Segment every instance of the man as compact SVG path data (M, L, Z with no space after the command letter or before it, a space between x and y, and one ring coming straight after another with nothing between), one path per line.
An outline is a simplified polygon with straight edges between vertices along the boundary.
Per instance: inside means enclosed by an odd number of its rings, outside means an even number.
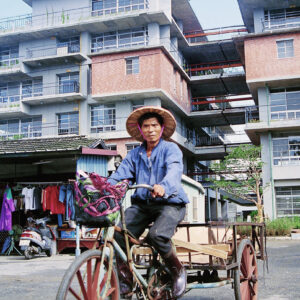
M182 155L181 151L175 143L163 140L170 138L174 132L176 127L176 122L172 114L168 111L159 107L146 106L133 111L127 119L126 127L129 134L139 141L143 142L141 146L130 151L117 170L110 178L109 182L114 183L127 179L132 183L153 185L153 191L151 192L143 188L137 189L132 197L132 206L127 209L125 213L125 222L128 230L138 239L150 223L153 223L145 240L156 249L162 257L173 276L173 292L175 297L178 298L183 295L186 285L186 271L178 259L175 252L172 248L171 239L179 222L182 221L185 215L185 206L189 201L181 185L181 178L183 170ZM132 278L125 265L117 258L121 290L121 294L127 294L132 288ZM116 233L116 238L120 244L124 247L124 241Z

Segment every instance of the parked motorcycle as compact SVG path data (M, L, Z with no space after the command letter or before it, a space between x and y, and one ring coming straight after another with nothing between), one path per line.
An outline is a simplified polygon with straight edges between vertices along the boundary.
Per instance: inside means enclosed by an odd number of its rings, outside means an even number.
M56 254L56 238L54 233L50 226L46 224L50 219L46 217L44 218L34 220L34 219L30 217L26 220L28 221L28 225L23 231L21 235L19 244L20 248L23 252L26 259L30 259L34 257L34 255L38 255L45 252L48 257L52 256L52 255Z

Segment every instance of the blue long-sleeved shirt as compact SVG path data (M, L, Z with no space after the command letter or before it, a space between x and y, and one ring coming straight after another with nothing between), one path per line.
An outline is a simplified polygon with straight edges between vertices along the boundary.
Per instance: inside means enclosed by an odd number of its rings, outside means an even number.
M110 183L114 184L122 180L127 179L132 183L153 185L158 184L164 188L166 194L161 198L152 198L150 191L144 188L137 188L131 199L144 200L151 199L157 201L166 201L169 203L187 203L189 202L188 198L181 185L181 179L183 171L182 153L178 146L174 143L165 141L161 138L158 144L153 150L150 157L147 157L146 148L146 144L144 143L140 146L130 151L122 162L117 171L110 176L109 181Z

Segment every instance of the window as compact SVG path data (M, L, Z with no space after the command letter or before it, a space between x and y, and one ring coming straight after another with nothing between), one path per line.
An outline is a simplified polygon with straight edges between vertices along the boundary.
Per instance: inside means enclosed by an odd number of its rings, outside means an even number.
M289 187L277 187L275 188L276 196L276 203L277 215L278 217L287 216L291 216L300 215L300 187L298 186L293 186Z
M77 113L61 113L63 114L58 114L58 135L75 134L79 134L79 114Z
M70 73L58 75L59 81L59 94L68 93L78 93L79 91L79 73L77 72L75 73Z
M19 50L17 46L15 47L6 47L0 48L0 68L3 67L10 67L19 64Z
M136 110L137 109L144 106L144 100L138 100L136 101L132 101L132 111Z
M43 95L43 89L42 82L42 78L37 78L33 80L28 80L21 83L22 89L22 99L30 97L39 96Z
M126 58L126 73L127 75L132 74L138 74L139 72L139 57L136 57L132 58Z
M91 133L96 133L106 131L112 131L116 130L116 111L114 103L109 105L102 105L92 106L91 109Z
M92 16L100 16L108 14L110 14L118 12L125 12L133 10L138 10L148 8L148 0L96 0L92 0Z
M42 117L34 117L32 118L19 119L5 120L1 120L0 123L0 140L7 140L25 138L39 137L42 136Z
M0 84L0 107L8 107L12 104L15 104L19 102L20 100L20 83L18 82L10 82L8 83Z
M299 135L297 136L293 136L278 138L273 138L272 143L273 141L273 164L281 166L286 165L299 165L300 163L300 137Z
M271 120L294 119L300 119L300 88L296 88L292 89L283 89L276 91L276 90L270 93L271 115Z
M99 35L93 35L91 43L91 52L93 53L108 49L114 49L118 48L131 47L139 45L148 45L148 32L145 26L133 29L116 31L107 32Z
M277 50L278 58L287 58L292 57L294 56L294 52L293 39L289 40L276 41L277 46Z
M115 150L116 152L117 148L117 145L106 145L109 150Z
M127 153L136 148L140 146L140 144L128 144L126 145Z

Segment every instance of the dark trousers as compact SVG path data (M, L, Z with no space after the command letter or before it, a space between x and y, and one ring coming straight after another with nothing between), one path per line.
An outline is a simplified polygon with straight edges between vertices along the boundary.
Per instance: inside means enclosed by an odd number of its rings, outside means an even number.
M165 204L154 204L153 202L149 204L138 203L134 202L125 212L125 222L128 230L137 238L139 238L146 228L152 223L153 223L146 238L147 243L151 245L163 256L172 250L171 237L174 235L176 227L184 218L186 209L185 205ZM115 233L115 238L121 247L125 249L125 244L124 237L119 233Z

